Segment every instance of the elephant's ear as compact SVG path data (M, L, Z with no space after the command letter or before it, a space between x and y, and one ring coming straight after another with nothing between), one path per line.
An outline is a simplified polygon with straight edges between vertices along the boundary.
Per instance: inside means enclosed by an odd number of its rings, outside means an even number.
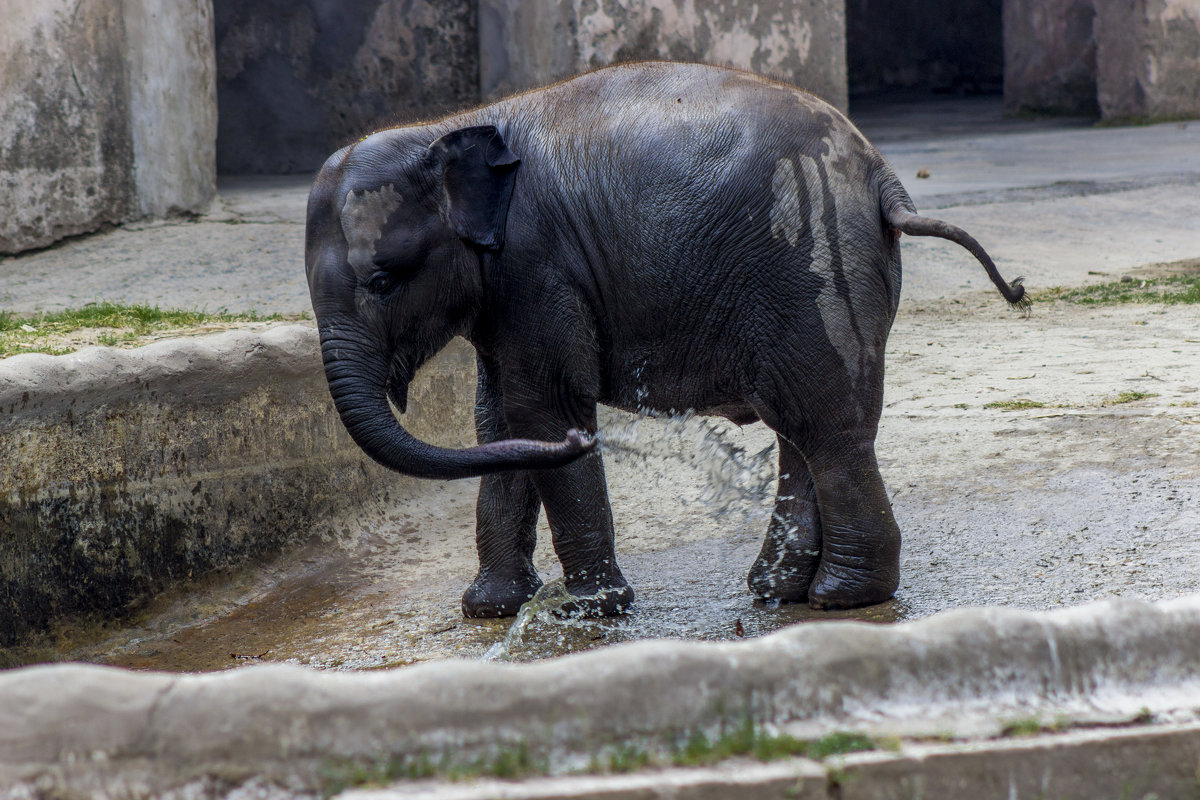
M460 237L483 248L497 250L503 246L505 223L519 159L510 151L495 126L479 126L455 130L439 138L429 146L429 157L439 164L451 224Z

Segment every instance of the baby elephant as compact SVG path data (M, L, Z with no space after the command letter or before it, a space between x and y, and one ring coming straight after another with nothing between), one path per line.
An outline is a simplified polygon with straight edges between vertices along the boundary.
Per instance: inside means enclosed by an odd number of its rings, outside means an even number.
M778 434L780 476L776 506L761 554L748 574L755 595L835 609L888 600L897 588L900 538L873 450L883 397L884 349L901 291L900 233L947 238L974 253L1009 304L1023 302L1023 286L1006 284L983 249L961 229L920 215L884 159L842 114L811 94L746 72L700 65L640 63L608 68L438 121L380 131L334 153L317 176L308 201L305 264L328 382L339 415L354 440L374 460L406 475L446 479L482 476L477 508L478 575L462 597L463 612L470 617L513 615L541 584L532 562L539 505L544 507L575 612L606 615L626 610L635 596L615 560L613 524L601 455L595 448L598 402L624 409L690 409L743 424L761 420ZM428 445L399 426L387 399L403 411L413 373L457 334L472 342L478 353L477 446L457 451Z

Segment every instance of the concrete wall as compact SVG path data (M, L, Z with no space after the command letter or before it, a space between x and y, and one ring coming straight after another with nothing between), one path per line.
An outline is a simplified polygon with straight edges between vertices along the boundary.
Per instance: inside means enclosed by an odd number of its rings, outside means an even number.
M67 356L26 355L0 360L0 647L12 645L58 618L82 612L116 615L162 588L222 566L237 565L314 536L339 532L338 514L358 512L385 497L412 490L418 484L370 463L346 434L329 397L314 329L287 325L263 333L233 332L197 339L170 340L132 351L93 348ZM474 358L468 344L457 342L419 372L411 388L406 424L415 434L453 447L474 444L472 413Z
M1200 0L1005 0L1005 107L1009 113L1029 112L1098 115L1113 122L1200 117Z
M223 173L315 171L330 153L375 128L437 115L478 100L478 79L474 0L215 0L220 122L217 144L218 168Z
M1095 30L1098 72L1098 100L1103 119L1118 121L1200 117L1200 0L1094 0L1096 9Z
M480 93L487 99L549 83L576 73L620 61L663 58L716 63L749 69L792 83L815 93L844 110L846 106L845 16L843 0L731 0L721 3L692 0L565 0L553 4L538 0L479 0Z
M1094 8L1092 0L1005 0L1003 11L1004 45L1004 103L1006 112L1012 114L1027 112L1098 116L1096 64L1096 48L1093 33Z
M846 14L849 90L852 94L865 94L900 89L977 92L1000 90L1003 77L1004 47L1001 32L1001 0L846 0Z
M208 0L4 0L0 12L0 152L0 254L48 245L61 238L144 216L202 209L215 188L214 140L216 123L211 11Z

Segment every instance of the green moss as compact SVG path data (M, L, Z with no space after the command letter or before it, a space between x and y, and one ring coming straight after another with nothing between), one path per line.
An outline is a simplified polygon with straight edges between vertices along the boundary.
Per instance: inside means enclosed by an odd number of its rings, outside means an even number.
M1037 719L1031 718L1012 720L1003 725L1000 735L1005 738L1016 737L1024 737L1036 735L1042 731L1042 725Z
M658 763L649 750L632 744L624 744L613 749L609 754L606 766L601 760L599 772L624 773L635 772Z
M1004 411L1012 411L1034 409L1039 409L1047 407L1046 403L1026 398L1021 398L1013 400L988 402L984 406L985 409L998 409Z
M877 749L876 744L868 737L860 733L848 732L834 732L811 743L807 757L820 760L836 755L840 755ZM889 749L899 749L894 742L889 744Z
M1035 717L1014 719L1004 723L999 736L1007 738L1015 738L1032 736L1045 733L1059 732L1069 727L1069 722L1064 719L1057 719L1051 722L1043 722Z
M151 335L207 326L301 318L297 316L218 313L183 310L166 310L151 306L96 303L80 308L23 317L9 312L0 312L0 357L34 352L61 355L92 344L111 346L128 346L137 343ZM82 331L93 331L92 336L80 336Z
M793 757L803 757L821 760L837 755L876 749L881 747L866 735L849 732L836 732L815 740L798 739L789 735L768 733L748 719L712 738L698 730L670 741L665 748L649 741L627 742L594 752L584 773L595 774L628 773L649 768L703 766L738 757L767 761ZM385 785L394 782L438 777L450 780L466 780L483 777L514 779L551 774L550 758L534 752L525 742L513 746L498 748L473 759L462 759L455 750L434 758L427 753L406 756L382 757L366 761L355 759L328 762L320 772L321 792L328 797L352 787Z
M1114 396L1101 401L1100 405L1105 407L1129 403L1160 396L1158 394L1136 391L1125 391Z
M447 753L435 760L429 753L423 752L410 756L387 757L383 755L371 760L351 759L328 761L319 772L320 789L323 796L330 797L352 787L381 786L396 782L440 777L454 781L485 777L512 779L548 774L550 770L548 761L534 757L528 745L522 742L514 746L500 748L471 760L457 761Z
M763 761L794 757L803 757L821 760L836 755L878 748L870 738L858 733L836 732L815 740L798 739L787 734L768 734L748 719L736 728L711 740L702 732L694 731L676 746L670 761L677 766L695 766L706 765L741 756Z
M1128 281L1118 281L1071 288L1062 287L1049 289L1035 293L1034 302L1056 301L1087 305L1105 305L1135 303L1180 304L1200 303L1200 274L1187 274Z

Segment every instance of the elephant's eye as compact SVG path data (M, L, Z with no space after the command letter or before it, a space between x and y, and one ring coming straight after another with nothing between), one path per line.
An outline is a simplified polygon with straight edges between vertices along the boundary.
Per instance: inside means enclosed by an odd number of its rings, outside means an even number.
M393 280L391 275L385 272L376 272L367 280L366 287L368 291L374 294L381 295L386 293L393 287Z

